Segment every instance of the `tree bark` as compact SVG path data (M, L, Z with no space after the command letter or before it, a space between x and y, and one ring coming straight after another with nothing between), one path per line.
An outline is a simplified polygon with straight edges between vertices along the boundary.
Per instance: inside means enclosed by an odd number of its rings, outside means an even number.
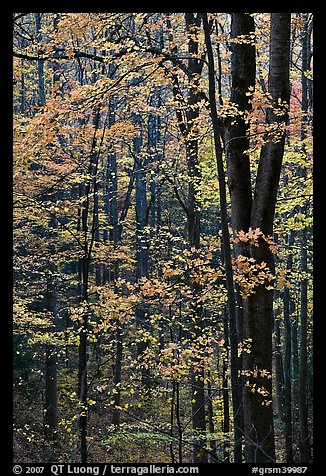
M159 115L151 112L148 119L148 152L150 155L150 162L153 168L152 171L158 173L160 165L161 154L159 149L160 147L160 135L161 119ZM150 224L151 232L154 233L156 228L157 231L161 224L161 202L158 184L156 174L151 174L150 181L150 206L148 211L150 214ZM161 97L161 87L155 87L150 99L150 104L152 107L159 108L162 102Z
M300 440L300 459L301 463L307 463L310 459L310 450L308 424L307 397L307 337L308 315L308 301L307 297L308 289L308 281L306 277L303 277L300 284L300 340L299 371L299 418ZM307 262L306 239L307 233L306 229L301 231L301 245L300 270L304 276L307 272Z
M81 281L81 293L80 298L81 304L86 306L89 300L88 291L91 257L94 244L95 233L95 222L96 218L95 214L94 203L91 211L91 189L93 185L93 196L97 186L97 174L99 153L96 149L97 144L96 133L99 127L100 119L100 108L98 108L94 116L93 124L94 126L94 133L91 147L90 160L88 168L88 172L89 178L83 188L84 198L81 214L80 224L83 235L83 254L79 265ZM81 463L86 464L88 456L87 440L88 426L87 404L88 388L88 374L87 370L88 356L88 312L86 308L79 328L78 367L78 396L81 408L79 419L80 447Z
M241 230L247 232L250 226L250 221L252 205L252 193L249 155L250 139L249 135L250 129L250 124L246 117L251 108L249 92L253 92L255 87L256 67L255 46L252 41L243 42L240 38L249 38L255 30L254 18L247 13L231 13L231 38L238 41L231 43L231 86L230 103L236 105L238 113L235 117L227 118L223 123L223 128L227 168L228 186L231 202L231 221L234 235ZM239 288L236 284L235 288L236 308L236 324L238 343L243 341L243 305L241 293ZM248 245L244 242L240 241L234 244L233 248L235 259L240 255L248 256ZM243 409L241 404L239 409L240 413L239 422L243 434ZM243 402L243 385L238 385L239 402ZM239 357L239 370L242 370L242 355Z
M293 394L293 439L296 447L299 447L299 442L300 438L299 433L299 405L298 401L299 395L299 360L298 337L299 333L298 328L298 310L292 298L290 304L290 310L292 318L291 321L291 336L292 340L291 344L292 350L292 354L291 363L293 371L293 379L292 384Z
M284 368L284 391L285 399L284 404L285 439L286 461L289 464L293 463L293 443L292 420L292 381L293 379L291 363L292 347L291 330L291 321L290 304L291 300L290 291L287 286L284 291L284 315L285 345ZM287 259L287 270L291 270L293 265L293 258L291 253ZM291 230L288 240L288 245L291 250L294 240L294 232Z
M230 446L229 440L230 424L230 412L229 399L228 380L229 382L227 371L228 373L229 349L229 342L228 319L226 307L225 304L222 309L223 322L224 344L224 348L225 356L223 357L222 370L222 383L223 391L222 389L223 407L223 419L222 430L226 435L226 440L223 445L223 450L224 460L225 464L230 462L230 454L229 450Z
M227 166L228 186L231 200L232 220L233 231L248 231L250 224L252 201L252 196L249 154L250 139L248 135L250 126L245 116L251 110L250 97L247 93L255 87L256 64L255 55L255 45L244 43L232 43L231 70L231 76L232 80L230 102L236 105L239 112L237 116L225 120L223 124L224 131ZM245 13L231 13L231 38L236 39L240 35L249 35L255 31L254 18ZM235 246L236 255L245 254L245 246L243 242L238 242ZM241 326L238 322L240 335L241 333Z
M185 138L188 173L188 195L187 206L188 248L200 249L200 213L199 209L196 189L200 175L198 152L198 141L197 126L196 122L199 116L199 110L198 103L201 97L198 93L199 79L202 69L202 65L195 56L198 54L198 41L197 37L201 19L200 14L189 13L185 13L185 17L188 40L188 51L189 55L188 66L190 77L187 99L186 121L187 127ZM194 433L194 463L200 463L208 461L207 451L205 450L206 438L206 420L205 403L204 370L201 359L194 358L197 369L192 368L191 373L192 405L192 422ZM192 315L192 334L197 338L201 336L203 327L202 314L202 307L198 301L201 290L201 286L196 282L191 280L190 285L193 296L193 302L191 307Z
M207 14L203 13L203 22L208 60L209 90L210 109L213 128L215 152L217 165L221 214L222 236L222 245L224 260L228 301L229 327L229 331L231 358L231 374L232 396L233 412L234 434L234 462L238 463L242 463L242 435L241 403L239 397L239 378L240 364L238 354L238 340L236 322L236 301L233 277L232 261L227 211L226 180L223 163L222 154L222 148L220 138L221 131L217 113L215 86L215 75L214 60L208 21Z
M21 73L20 80L21 78L20 85L20 106L19 110L21 115L25 117L26 111L26 94L25 73L25 61L23 57L21 60ZM21 40L21 48L24 49L26 45L26 41L23 37Z
M148 239L146 227L147 223L147 188L146 165L146 160L141 158L141 154L143 142L143 133L140 114L134 114L134 123L138 130L138 136L134 138L135 170L135 198L136 220L136 278L138 282L143 277L148 278ZM136 323L138 327L148 330L149 323L146 317L146 308L145 304L139 304L136 308ZM149 371L142 361L141 366L142 385L147 389L151 388L151 379ZM137 356L141 361L148 345L146 341L141 340L137 345Z
M307 257L307 228L305 227L301 230L300 241L300 270L302 274L300 285L300 352L299 361L300 365L299 370L299 396L298 400L299 406L300 453L300 459L301 463L308 463L310 459L310 447L308 425L307 396L307 361L308 357L307 352L308 300ZM303 18L302 45L302 76L301 80L302 86L302 110L303 116L301 130L301 141L303 142L306 137L306 126L307 120L305 116L308 111L308 81L304 73L310 69L308 48L309 44L308 39L308 15L304 13ZM300 176L306 179L306 168L300 169ZM306 214L306 209L302 209L302 213ZM305 154L305 146L303 145L303 151Z
M266 289L265 285L259 285L246 301L244 308L244 339L251 339L251 353L245 352L243 361L245 371L249 373L258 372L257 378L248 377L244 395L245 452L247 463L259 463L275 461L275 450L272 400L272 381L271 377L272 369L272 330L273 308L273 291ZM250 223L252 229L258 228L267 236L273 236L273 228L274 214L285 141L285 133L283 129L287 122L290 93L289 80L290 34L291 13L271 13L270 36L269 92L273 101L273 107L267 110L266 120L268 124L276 124L279 129L278 137L266 137L261 152L256 180L256 184ZM274 259L268 245L264 240L260 240L259 247L250 246L250 255L259 264L265 262L270 270L274 275ZM264 388L267 393L267 398L256 391L252 391L254 383L260 389ZM268 373L262 377L263 370Z
M58 419L57 402L57 367L58 363L57 354L57 350L55 346L47 343L46 348L45 375L45 416L46 434L48 441L53 442L55 441L55 432L57 428ZM57 271L57 265L49 260L48 265L48 272L46 294L46 309L51 313L53 326L50 332L56 331L57 326L57 313L58 309L57 298L57 279L56 275ZM49 242L48 248L49 256L53 256L55 253L55 246L54 241L56 238L56 222L54 218L49 221L49 228L47 234L47 238Z
M284 423L284 379L283 366L282 347L281 338L280 319L279 312L278 308L274 314L274 345L273 354L274 358L275 380L275 385L276 389L275 396L275 409L280 421Z
M46 438L52 445L56 439L56 432L58 420L57 403L57 352L56 347L52 344L46 344L45 353L45 434ZM46 309L50 314L52 318L52 325L49 330L49 334L56 330L58 305L57 300L57 267L52 258L56 253L55 244L57 237L57 221L53 217L48 220L47 228L45 233L48 243L47 250L48 254L47 269L48 272L46 282L45 305ZM43 108L45 104L45 90L44 63L41 61L37 61L38 107ZM38 41L42 40L41 27L41 13L35 13L36 36ZM44 198L54 203L56 199L54 192ZM48 457L53 461L53 455Z

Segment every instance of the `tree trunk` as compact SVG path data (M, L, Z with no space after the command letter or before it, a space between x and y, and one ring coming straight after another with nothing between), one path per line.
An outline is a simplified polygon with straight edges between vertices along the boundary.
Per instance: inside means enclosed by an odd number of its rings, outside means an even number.
M148 120L148 152L150 155L150 161L152 165L152 171L157 173L160 166L161 153L159 149L160 147L160 131L161 123L159 114L150 113ZM150 180L150 208L148 211L150 214L150 227L152 233L159 229L161 220L160 217L161 211L160 194L156 174L151 173ZM161 88L156 87L151 97L150 102L150 106L157 108L161 107Z
M245 352L243 362L245 371L249 374L244 393L245 452L247 462L252 463L275 462L275 449L272 398L272 331L273 309L273 291L266 289L265 285L259 285L246 301L244 308L244 339L251 339L251 353ZM273 225L276 200L285 141L285 133L281 130L287 122L290 92L289 81L290 29L291 13L271 13L270 38L269 91L272 98L274 108L268 109L266 119L268 124L276 124L279 128L277 137L265 137L265 143L262 147L258 169L250 225L252 229L258 228L267 236L273 236ZM274 274L274 259L268 245L264 240L260 240L259 247L250 246L250 255L259 264L265 262L270 271ZM265 396L257 391L253 391L255 383L257 388L264 389Z
M118 180L117 157L116 153L114 149L109 149L107 159L103 189L104 201L104 212L107 218L108 227L105 227L103 231L103 238L104 242L109 242L110 249L116 249L121 238L122 230L122 224L119 223L118 204ZM112 422L117 428L120 424L121 411L119 407L121 403L121 388L123 345L123 330L120 321L116 320L115 323L116 328L114 334L116 349L113 370L113 376L115 393L113 397L112 414ZM116 291L116 282L119 276L119 265L116 260L108 265L104 265L102 271L102 276L103 284L108 283L112 283ZM109 100L109 106L107 121L109 127L116 123L116 103L117 101L115 96L111 96ZM110 77L113 77L113 69L110 73Z
M239 386L239 378L240 364L238 354L238 341L236 321L236 301L233 278L232 259L231 255L230 238L228 223L227 208L226 181L223 163L220 136L221 132L217 112L215 89L215 73L213 52L212 48L207 13L202 13L208 60L209 88L209 95L211 116L213 127L215 151L217 165L220 201L221 213L222 235L222 246L226 276L226 281L228 301L229 331L231 358L231 374L232 396L233 412L234 434L234 462L238 463L242 463L242 422L240 406L241 406Z
M81 286L81 294L80 299L82 305L87 305L88 301L88 291L90 267L91 258L95 235L95 223L96 217L94 213L94 204L91 212L91 188L93 184L93 195L97 188L97 173L99 154L96 148L97 143L96 134L99 127L100 117L100 108L95 112L93 124L94 126L94 133L91 147L90 160L88 168L88 174L90 178L87 181L84 188L84 199L81 214L81 231L83 235L83 256L80 260ZM79 355L78 366L78 396L80 403L79 430L80 434L80 445L81 463L86 464L88 456L87 441L88 421L87 410L88 382L87 368L88 356L88 312L85 308L79 330L79 344L78 351Z
M250 122L246 121L246 117L251 108L249 91L253 91L255 87L256 68L255 47L254 43L240 42L231 43L231 87L230 102L236 105L239 115L224 120L223 127L227 166L228 186L231 202L231 221L234 234L241 230L247 232L249 228L252 205L252 194L249 155L250 140L249 136L250 128ZM235 39L250 36L255 30L254 18L246 13L231 13L231 38ZM238 343L243 341L243 306L241 293L239 288L236 284L236 324ZM245 242L234 243L234 254L236 259L239 255L248 256L248 248ZM241 404L240 409L239 424L243 434L243 409ZM243 385L238 385L239 397L239 402L243 402ZM239 369L242 370L242 355L240 355L239 364Z
M140 114L134 114L134 122L138 130L138 136L134 138L135 170L135 198L136 220L136 278L138 282L143 277L148 278L148 239L146 227L147 223L147 192L146 161L141 155L143 140L143 133ZM146 317L146 308L145 304L139 304L135 309L137 327L148 330L149 323ZM149 371L146 367L145 363L141 362L141 374L143 387L148 390L151 386L151 379ZM146 341L141 340L137 345L137 356L141 361L148 346Z
M199 91L199 81L202 68L202 64L198 59L198 30L201 20L201 14L185 13L185 18L187 33L187 42L189 57L188 61L189 79L189 86L185 100L187 106L185 110L176 106L176 115L179 129L185 142L188 173L188 186L187 205L183 204L187 217L187 242L188 248L200 249L200 214L196 190L200 177L198 154L198 135L197 122L199 115L199 109L198 104L201 99ZM204 379L204 368L199 359L195 357L194 360L196 371L192 368L191 372L192 410L192 424L194 432L194 451L193 462L198 463L208 461L207 451L205 450L206 434L205 396ZM202 306L196 302L201 290L199 283L191 281L190 286L192 290L193 300L191 307L191 332L196 340L202 333ZM173 73L173 92L175 101L179 106L182 96L177 75ZM173 54L177 54L177 47L173 46ZM167 19L167 25L171 30L171 22Z
M308 285L308 281L306 277L302 277L300 285L300 344L299 367L299 419L300 441L300 463L309 463L310 457L309 437L308 424L307 397L307 333L308 313L307 309L308 305L307 297ZM300 269L304 276L307 272L307 263L306 238L307 234L306 229L301 231L301 246Z
M308 425L307 396L307 336L308 314L308 293L307 266L307 229L306 227L301 230L300 243L301 248L300 255L300 270L302 274L300 285L300 352L299 361L300 365L299 369L299 419L300 441L300 463L308 463L310 459L310 449ZM308 81L304 73L310 69L308 49L309 44L308 39L308 14L303 14L302 46L302 111L305 116L308 110ZM304 141L306 134L306 119L303 115L301 131L301 141ZM300 176L306 179L306 168L300 169ZM303 208L302 213L306 214L306 210ZM303 144L303 150L305 154L305 148Z
M87 350L88 346L87 332L88 326L88 321L87 310L83 315L81 325L79 329L78 366L78 397L81 405L79 419L80 444L81 464L86 464L88 456L87 443L87 421L88 421L86 408L88 388L87 387L87 370L88 354ZM81 302L85 304L88 300L88 290L89 268L89 262L86 256L83 257L81 266L82 272L82 291Z
M273 330L274 338L274 344L273 355L274 359L275 379L275 385L276 389L275 396L275 409L280 421L280 422L284 422L284 379L282 349L281 335L280 322L280 315L281 311L278 307L274 312Z
M299 360L298 337L298 312L294 302L291 298L290 305L290 312L292 317L291 322L291 336L292 340L291 344L292 352L292 357L291 361L293 372L292 391L293 389L293 431L295 446L299 447L299 442L300 438L299 433L299 405L298 401L299 395Z
M56 438L55 432L57 428L58 419L57 410L57 367L58 363L57 354L57 350L55 346L51 344L46 344L46 351L45 374L45 420L46 436L48 440L54 442ZM56 275L57 271L57 265L49 260L48 265L48 271L46 295L46 309L51 313L52 319L52 329L49 329L50 333L56 330L57 326L57 279ZM54 241L56 238L56 228L57 226L55 218L49 221L49 227L47 233L47 238L49 241L48 250L49 256L53 256L56 253Z
M57 409L57 351L55 346L51 344L46 344L45 355L45 435L48 442L54 444L56 437L56 432L58 420ZM55 243L57 239L57 221L53 218L49 218L46 234L48 244L47 249L48 255L46 289L45 300L46 310L52 315L52 325L49 330L50 334L56 330L57 320L57 280L56 275L57 271L57 267L51 258L56 254ZM40 108L45 106L45 90L44 65L42 61L37 61L38 105ZM38 41L42 40L41 29L41 13L35 13L36 35ZM55 193L53 192L44 199L55 203ZM51 454L50 460L54 461Z
M292 420L292 379L293 379L291 363L292 348L291 329L291 322L290 303L291 299L289 287L286 287L284 291L284 318L285 340L284 372L284 390L285 400L284 411L285 435L286 463L291 464L293 463L293 449ZM294 240L294 232L291 230L288 240L288 246L291 250ZM293 261L292 254L290 254L287 259L287 270L292 270Z
M213 435L213 439L210 440L210 445L211 449L210 454L210 462L214 464L217 460L217 448L215 436L215 430L213 406L213 395L211 385L211 375L209 369L207 372L207 386L208 406L207 404L208 409L207 414L208 412L208 426L210 434Z
M229 382L227 371L228 373L229 349L229 343L228 320L226 306L223 306L222 312L223 318L224 346L225 354L226 354L223 358L222 379L222 383L223 391L222 389L223 407L223 421L222 430L226 435L226 440L223 445L223 450L224 460L225 464L230 462L230 450L229 452L230 445L229 441L230 423L229 393L228 386L228 380Z
M188 248L200 249L200 213L197 198L197 194L196 189L200 175L198 156L198 147L197 126L196 122L199 116L199 109L198 104L200 97L198 92L199 78L203 67L196 57L198 53L198 41L197 37L201 19L200 14L185 13L185 17L188 39L188 52L191 59L188 60L188 66L191 76L187 98L186 123L187 130L184 134L186 146L187 163L188 171L188 199L187 208ZM192 407L192 422L194 433L194 463L208 462L207 451L205 450L206 438L206 422L204 376L204 371L203 364L200 359L194 358L197 368L191 370ZM190 286L192 290L193 297L192 312L192 334L197 338L201 336L203 327L202 314L202 307L197 300L201 291L201 287L197 282L191 281Z
M37 61L38 81L38 105L39 107L43 107L45 103L45 95L44 74L44 62L42 61ZM36 29L36 37L39 42L41 39L41 13L36 13L35 15ZM43 53L40 49L39 54Z
M251 44L244 44L240 42L232 44L231 69L231 76L232 80L230 102L235 104L240 114L224 121L223 125L227 164L228 186L231 200L232 220L233 232L242 230L247 232L250 225L252 202L252 194L249 155L248 151L250 139L248 135L250 126L246 121L245 115L250 111L251 107L247 92L255 87L256 64L255 57L255 46ZM231 13L231 38L235 39L240 35L248 35L255 31L254 18L245 13ZM247 252L244 241L234 244L236 256ZM239 336L241 334L241 325L237 320Z
M21 115L24 116L26 112L26 95L25 74L25 61L23 57L21 60L21 69L20 96L20 106L19 110ZM23 37L21 40L21 49L25 48L26 44L26 41Z

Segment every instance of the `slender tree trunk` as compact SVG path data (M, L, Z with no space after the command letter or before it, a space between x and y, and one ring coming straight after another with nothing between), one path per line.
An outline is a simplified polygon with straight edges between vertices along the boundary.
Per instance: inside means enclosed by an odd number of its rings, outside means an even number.
M176 416L177 420L178 436L178 450L179 464L181 464L183 460L182 452L183 442L183 430L181 422L180 411L180 384L178 381L176 384Z
M174 436L174 414L175 400L176 386L176 382L173 378L172 387L172 395L171 399L170 416L170 435L171 439L170 448L171 462L174 463L176 462L173 448L174 444L173 440Z
M198 158L198 129L197 122L199 115L199 109L198 104L201 98L199 91L199 81L202 68L202 64L198 59L198 30L201 20L200 14L185 13L185 18L188 40L187 44L189 56L188 62L189 78L189 86L185 100L187 105L186 109L176 106L176 113L179 129L185 142L188 172L188 186L187 205L183 204L187 217L187 242L188 248L200 249L200 213L197 198L196 188L200 179L200 174ZM193 459L195 463L208 461L207 453L205 449L206 435L205 395L204 380L204 369L202 363L197 357L196 366L197 370L191 369L192 409L192 424L194 432L194 454ZM191 308L192 325L191 332L196 340L202 333L202 309L197 300L200 293L200 285L192 280L190 284L193 295L193 302ZM176 103L181 105L182 94L179 84L177 75L173 73L173 92ZM174 54L178 53L175 45L172 50ZM171 29L170 20L167 20L168 29Z
M223 407L223 419L222 430L226 435L226 440L223 445L223 450L224 460L225 464L230 462L230 450L229 452L230 445L229 441L230 423L229 393L228 386L229 379L228 378L229 347L229 342L228 319L226 306L223 306L222 312L223 314L223 322L224 344L224 350L226 355L223 357L222 378L222 383L223 391L222 389Z
M115 339L116 341L116 351L114 369L114 378L115 390L112 417L112 423L117 426L120 426L121 409L120 411L121 397L122 362L123 356L123 327L121 321L116 321ZM117 175L117 166L115 152L109 156L111 168L110 167L109 188L110 212L110 222L111 228L109 234L110 240L115 250L117 247L119 242L118 227L118 205L117 194L118 190ZM116 283L119 276L119 265L117 261L115 261L110 273L111 281L113 281L116 290Z
M307 395L307 346L308 302L307 298L308 282L306 277L303 277L300 284L300 344L299 367L299 418L300 440L300 459L301 463L305 463L309 462L310 458L309 435L308 426ZM303 274L307 273L307 265L306 238L307 234L306 229L301 231L301 246L300 269Z
M275 385L276 389L275 396L275 409L280 421L284 423L284 380L282 350L281 334L280 323L280 312L277 308L274 314L274 347L273 354L274 358L275 380Z
M189 184L188 185L187 221L188 233L188 248L200 249L200 214L196 188L199 182L200 176L198 153L197 121L199 116L199 111L198 104L200 97L198 93L199 79L202 68L202 66L196 57L198 53L198 41L197 37L201 19L200 14L186 13L185 16L188 39L188 54L194 58L188 59L188 67L192 77L189 83L186 116L187 129L185 137ZM195 358L197 366L191 370L192 408L192 422L194 433L194 463L208 462L207 451L205 450L206 438L206 422L204 376L204 371L203 364L200 359ZM192 334L197 338L201 336L203 328L202 311L202 307L198 301L202 287L196 282L192 281L190 283L193 295L192 316Z
M204 375L204 369L200 358L193 357L196 364L196 370L192 369L191 374L192 400L192 420L194 432L199 438L195 437L194 458L195 463L207 461L207 456L204 448L206 427L205 404ZM188 175L191 181L188 188L188 244L189 248L199 249L200 245L200 213L197 207L195 187L193 182L194 177L198 177L198 169L197 165L198 155L198 145L197 141L192 141L187 144L188 168ZM198 301L201 291L201 287L197 282L191 281L190 286L192 291L193 297L191 308L192 314L192 333L197 339L201 336L203 328L202 313L202 307Z
M100 246L101 239L100 232L99 209L99 184L96 182L94 185L95 188L94 193L94 247L95 249ZM103 282L103 271L101 263L95 263L95 282L96 286L100 286Z
M122 228L119 224L118 207L118 181L117 158L115 150L110 148L108 152L106 167L106 171L104 183L104 212L107 218L108 228L104 228L103 235L103 239L105 242L109 241L109 246L115 249L117 246L121 238ZM118 271L116 263L112 267L111 263L109 266L106 265L103 270L103 283L115 281L113 280L118 278ZM109 108L107 120L108 127L111 127L116 121L116 99L113 95L109 101ZM119 228L121 228L120 234L119 232Z
M100 109L98 109L94 116L94 133L91 147L90 160L88 168L88 174L90 178L87 181L84 188L83 206L82 206L80 223L83 236L83 256L80 261L81 287L81 294L80 299L82 305L87 307L89 298L88 291L91 256L94 243L95 233L95 213L94 204L91 208L91 188L93 185L93 201L96 188L99 153L96 149L97 145L96 132L99 128L100 116ZM87 371L88 353L88 310L85 309L79 329L79 342L78 353L79 357L78 364L78 396L80 403L79 430L80 436L80 447L81 463L86 464L88 456L87 440L88 426L87 404L88 388L88 375Z
M23 57L21 60L21 72L20 93L20 106L19 110L21 115L24 116L26 112L26 95L25 74L25 61ZM21 49L25 48L26 44L26 41L23 37L21 40Z
M141 117L139 114L134 114L134 123L137 129L138 136L134 138L135 170L135 196L136 218L136 254L137 264L136 275L137 279L141 279L143 277L148 277L148 239L146 235L147 215L147 183L146 170L147 162L141 155L143 144L143 129Z
M79 420L81 464L85 464L87 461L88 454L87 445L87 412L86 408L87 398L87 370L88 352L87 354L88 342L87 335L88 321L87 312L84 312L81 325L79 330L78 367L78 395L81 406ZM89 267L89 263L86 257L82 261L82 302L88 302L88 287Z
M46 434L48 441L55 442L56 438L56 432L58 420L57 399L57 367L58 363L57 354L57 350L55 346L51 344L46 344L46 351L45 374L45 420ZM52 314L52 329L50 329L50 333L56 330L57 326L57 310L58 306L57 301L57 265L49 260L47 269L48 275L47 279L46 300L46 309ZM48 251L50 257L54 255L56 251L55 246L57 224L54 218L49 221L47 234L47 238L49 242Z
M150 155L150 162L152 166L151 172L158 172L160 162L161 154L159 150L160 146L160 131L161 123L159 115L150 113L148 120L148 151ZM159 227L160 223L160 197L156 174L151 173L150 180L150 208L148 211L150 214L150 225L152 233ZM156 87L152 95L151 94L150 105L153 107L159 108L161 104L161 89Z
M285 401L284 410L285 432L286 463L290 464L293 463L293 445L292 422L292 373L291 360L292 350L291 327L290 300L291 302L290 291L287 286L284 291L284 318L285 340L284 372L284 389ZM288 246L291 250L294 240L294 232L291 230L288 240ZM292 270L293 258L291 253L287 260L287 270Z
M115 250L117 247L121 238L122 230L122 225L119 224L118 203L118 178L117 159L116 152L110 149L107 158L106 171L104 183L104 212L107 218L108 228L105 228L103 234L103 240L109 243L110 248ZM123 331L121 322L117 320L115 321L116 328L114 332L114 336L116 347L113 372L114 387L115 391L113 398L112 415L112 422L117 428L120 424L121 410L120 411L121 397L122 361L123 355ZM119 263L115 261L103 267L103 283L112 283L116 291L116 282L119 276ZM109 101L109 108L107 120L109 127L116 123L116 99L113 95Z
M213 407L213 395L211 387L211 377L210 372L208 369L207 376L207 386L208 406L207 404L208 410L208 426L210 434L213 435L215 434L215 429ZM217 460L217 447L215 437L214 435L212 440L211 438L210 445L211 449L210 456L210 462L215 463Z
M213 127L215 152L217 163L218 178L220 199L222 234L222 241L228 300L229 328L229 332L231 356L231 374L232 396L233 412L234 434L234 462L238 463L242 462L242 433L241 405L239 387L239 377L240 365L238 355L238 340L236 322L236 301L233 278L232 261L227 211L226 181L222 156L222 148L220 138L221 132L217 112L215 89L215 73L213 52L212 48L207 13L202 13L208 59L209 89L209 95L211 116Z
M44 74L44 62L42 61L37 61L38 81L38 105L39 107L43 107L45 103L45 95ZM36 29L36 36L38 41L42 40L41 39L41 13L36 13L35 15ZM40 54L42 54L42 51L39 51Z
M298 448L299 446L300 437L299 432L299 404L298 400L299 396L299 358L298 337L299 333L298 328L298 311L292 298L290 303L291 309L291 315L293 316L291 322L291 333L292 341L291 345L292 349L292 357L293 381L293 422L294 440Z
M300 459L301 463L307 463L310 459L310 449L308 425L307 396L307 337L308 315L308 293L307 266L307 229L306 227L301 230L300 243L301 247L300 256L300 270L303 276L300 283L300 328L299 385L299 413L300 445ZM308 50L308 15L304 13L303 18L304 25L302 35L302 111L305 116L308 110L308 84L305 72L310 69ZM307 120L303 116L301 132L301 140L304 141L306 134L306 126ZM301 169L300 173L301 177L306 178L306 169ZM303 210L304 214L307 211ZM305 148L303 144L304 153Z
M147 223L147 190L146 161L141 156L143 141L143 133L140 114L134 114L134 122L138 130L138 137L134 137L135 171L135 197L136 219L136 277L137 281L144 277L148 278L148 239L146 227ZM143 303L136 307L136 322L138 327L148 330L149 323L146 317L146 307ZM146 364L142 361L141 366L142 384L148 390L151 386L151 379L149 371L146 367ZM137 355L141 361L148 346L147 342L141 340L137 346Z
M114 396L114 401L112 413L112 422L115 426L119 426L120 424L121 410L120 412L121 396L121 383L122 369L123 347L123 332L121 326L121 324L117 323L117 328L115 332L116 342L116 352L114 368L114 384L116 392Z
M56 439L56 432L58 420L57 409L57 348L52 344L46 344L45 353L45 434L47 441L53 444ZM47 226L46 235L48 242L47 253L48 251L47 273L45 301L47 311L52 315L52 325L49 331L51 333L56 330L57 322L57 279L56 275L57 271L57 267L52 258L55 254L56 250L55 243L57 239L57 224L55 218L50 218ZM42 61L37 61L38 97L38 105L41 109L45 104L45 89L44 66ZM36 35L38 41L42 40L41 29L41 13L35 13ZM46 198L51 202L55 202L55 195L54 192ZM48 458L53 462L53 455Z

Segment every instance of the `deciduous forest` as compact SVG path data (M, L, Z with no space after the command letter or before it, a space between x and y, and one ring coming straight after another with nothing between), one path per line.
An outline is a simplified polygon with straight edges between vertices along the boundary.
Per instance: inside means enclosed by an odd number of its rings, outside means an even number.
M312 275L313 227L312 174L313 154L313 19L311 13L15 13L13 17L13 272L14 346L13 365L14 455L17 462L91 463L96 462L147 463L268 463L305 464L313 461L312 341L313 311Z

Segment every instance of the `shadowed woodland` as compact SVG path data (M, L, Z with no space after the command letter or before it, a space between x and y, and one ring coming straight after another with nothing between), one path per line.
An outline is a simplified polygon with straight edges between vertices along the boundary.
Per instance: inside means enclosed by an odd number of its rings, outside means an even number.
M313 17L308 13L15 13L13 17L14 245L14 453L16 462L229 463L307 463L313 460L312 429L312 240Z

